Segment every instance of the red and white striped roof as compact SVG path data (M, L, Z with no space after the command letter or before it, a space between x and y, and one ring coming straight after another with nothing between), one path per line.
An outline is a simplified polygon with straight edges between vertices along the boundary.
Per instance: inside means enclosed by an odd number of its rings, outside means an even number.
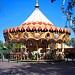
M48 23L53 25L51 21L49 21L41 11L40 11L37 7L34 11L29 17L23 24L26 23L30 22L30 23L39 21L37 22L43 22Z
M36 4L35 7L36 7L32 14L28 17L28 19L21 24L21 26L27 29L33 30L31 29L35 30L35 29L37 30L40 29L38 30L42 29L43 31L44 27L46 29L47 27L48 31L50 27L55 28L55 27L52 22L48 20L45 16L39 9L38 0L36 0Z
M52 22L47 19L43 13L39 10L39 6L37 0L36 2L36 6L34 7L36 7L33 13L29 16L27 20L23 22L20 26L11 28L4 30L4 33L9 32L21 31L26 30L45 30L46 32L46 30L60 32L65 32L69 33L71 32L67 29L63 28L58 28L55 26L54 26Z

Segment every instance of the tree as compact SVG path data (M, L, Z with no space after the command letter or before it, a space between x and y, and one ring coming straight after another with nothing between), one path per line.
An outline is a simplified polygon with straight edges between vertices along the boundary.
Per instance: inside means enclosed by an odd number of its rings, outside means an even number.
M22 43L15 43L13 47L14 49L18 49L21 48Z
M73 9L75 6L75 0L69 0L67 4L66 10L64 10L65 1L67 0L61 0L63 1L62 4L62 11L66 16L67 18L66 19L69 23L70 28L72 29L75 34L75 16L73 15L74 11L73 13ZM51 0L52 4L55 0Z
M75 49L75 38L73 38L69 41L68 45L70 46L70 45L74 47Z
M55 0L51 0L52 4Z
M75 0L69 0L67 8L67 10L72 10L75 5Z
M0 39L0 47L3 47L3 43Z
M13 47L12 43L10 42L11 43L5 42L4 45L7 49L12 49Z

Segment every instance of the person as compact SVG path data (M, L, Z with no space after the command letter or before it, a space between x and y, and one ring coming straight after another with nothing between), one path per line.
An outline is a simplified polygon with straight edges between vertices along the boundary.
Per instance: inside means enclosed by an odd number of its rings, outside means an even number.
M14 53L13 49L10 53L11 54L13 55Z
M28 55L29 59L32 59L32 52L29 51Z
M46 55L44 51L43 55L43 59L46 59Z
M4 58L4 54L2 52L1 54L2 62Z
M13 59L14 57L14 53L13 49L10 53L11 58Z
M58 55L58 61L60 65L61 59L61 54Z
M37 60L40 60L40 53L37 53Z
M28 57L27 48L23 48L23 57L27 59Z

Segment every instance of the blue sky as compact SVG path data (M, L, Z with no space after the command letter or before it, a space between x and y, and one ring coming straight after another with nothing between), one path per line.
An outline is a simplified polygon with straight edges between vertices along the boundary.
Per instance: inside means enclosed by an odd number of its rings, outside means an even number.
M24 22L30 15L35 9L35 6L34 8L36 0L0 0L0 41L1 39L4 43L3 31L4 29L13 27L18 26ZM63 14L61 10L62 0L58 1L60 0L57 0L53 3L50 2L50 0L39 0L39 2L40 8L39 8L44 15L56 26L59 27L64 27L65 25L66 16ZM68 29L70 29L72 34L71 33L71 38L75 37L74 36L74 34L70 28ZM68 0L65 1L67 2Z

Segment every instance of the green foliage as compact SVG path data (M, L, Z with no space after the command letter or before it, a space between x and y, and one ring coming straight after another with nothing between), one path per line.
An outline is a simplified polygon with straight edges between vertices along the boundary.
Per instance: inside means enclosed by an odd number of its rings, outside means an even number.
M11 49L7 49L9 50L0 50L0 53L7 54L11 52Z
M75 0L72 1L75 2Z
M5 45L7 49L12 49L13 47L12 43L5 42L4 45Z
M21 48L22 43L14 43L14 44L10 42L11 43L5 42L4 45L5 45L7 49L14 49Z
M75 49L75 38L73 38L69 41L68 45L70 46L70 45L74 47Z
M55 0L51 0L52 4Z
M14 49L21 48L22 43L15 43L13 46Z
M75 5L75 0L69 0L67 8L68 10L72 10Z
M0 39L0 47L3 47L3 43Z

